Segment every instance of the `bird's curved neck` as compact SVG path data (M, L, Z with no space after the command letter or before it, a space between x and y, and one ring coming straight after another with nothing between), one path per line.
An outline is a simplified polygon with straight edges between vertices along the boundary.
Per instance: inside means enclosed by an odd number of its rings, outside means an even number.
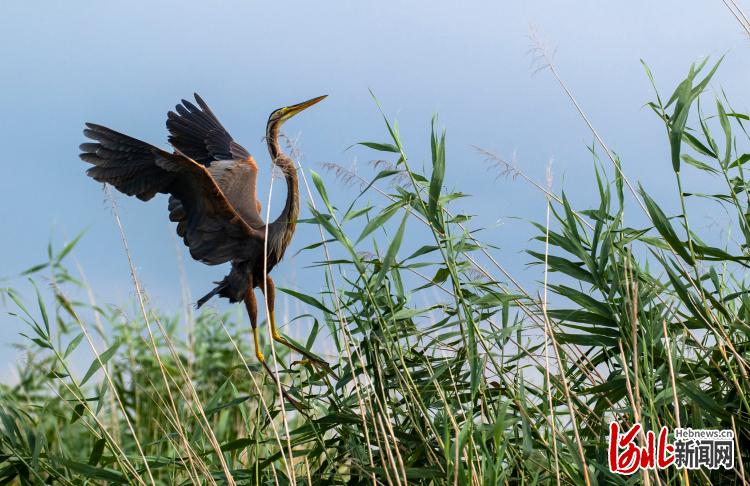
M277 124L268 124L266 132L266 140L269 152L273 163L278 165L275 161L281 156L287 155L282 151L279 139L280 135L280 129Z
M295 230L297 218L299 214L299 197L298 180L295 166L291 158L282 151L279 140L279 128L273 126L268 128L267 133L267 141L269 153L273 163L281 169L284 175L287 187L287 195L285 204L281 214L272 222L269 231L274 230L284 232L283 240L287 245L291 235Z

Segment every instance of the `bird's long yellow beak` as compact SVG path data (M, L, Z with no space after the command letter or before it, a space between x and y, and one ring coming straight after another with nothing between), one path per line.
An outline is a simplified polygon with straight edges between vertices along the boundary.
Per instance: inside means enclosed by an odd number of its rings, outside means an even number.
M321 101L327 97L327 95L323 95L309 100L283 109L284 111L282 118L286 120L294 116L304 110L316 104Z

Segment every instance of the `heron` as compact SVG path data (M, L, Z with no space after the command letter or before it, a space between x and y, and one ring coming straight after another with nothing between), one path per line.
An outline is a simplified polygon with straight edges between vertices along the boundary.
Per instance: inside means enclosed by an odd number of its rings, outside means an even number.
M93 165L85 173L94 180L111 185L122 193L148 202L158 193L168 194L169 219L177 224L176 230L194 259L211 266L231 262L231 271L209 292L196 302L198 308L217 295L233 302L244 302L251 323L256 357L275 380L265 360L259 341L255 289L259 288L264 295L273 339L298 352L314 363L330 371L327 363L286 339L279 331L274 316L275 286L269 273L282 259L295 231L299 210L298 178L294 162L280 147L280 129L286 121L327 97L321 96L273 111L267 121L265 138L271 162L282 171L287 187L286 200L281 214L267 225L261 217L261 205L256 195L257 165L250 153L233 139L203 99L196 93L194 103L183 99L167 117L168 140L173 150L167 151L99 124L85 123L84 135L94 141L80 145L82 160Z

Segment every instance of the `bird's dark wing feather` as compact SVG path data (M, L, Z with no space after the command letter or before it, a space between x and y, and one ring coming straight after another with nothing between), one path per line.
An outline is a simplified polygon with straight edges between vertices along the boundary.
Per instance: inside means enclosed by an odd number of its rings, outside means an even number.
M95 166L86 171L89 176L101 182L108 182L125 194L135 196L144 201L148 201L159 192L164 192L164 188L168 187L175 181L175 175L166 171L155 164L154 147L144 142L99 125L87 123L84 135L97 143L85 143L80 146L81 151L80 158Z
M81 144L81 159L94 165L86 173L97 181L111 184L123 193L147 200L157 193L170 193L170 218L178 221L178 233L184 240L193 258L212 265L227 262L239 257L247 250L249 240L262 240L264 233L250 226L229 201L206 167L183 155L170 153L100 125L88 124L84 134L97 142ZM177 201L179 208L173 208L173 201Z
M234 141L230 135L200 96L194 94L198 107L186 99L176 106L176 113L172 111L168 112L167 127L170 133L169 142L180 152L205 166L210 166L214 160L247 159L250 155L246 149Z
M195 94L196 105L186 100L177 105L174 112L168 112L167 127L170 133L169 141L177 151L207 167L209 172L228 200L250 226L258 229L264 224L257 208L256 191L257 166L247 150L235 142L206 103L199 95ZM170 218L179 223L180 219L175 219L180 212L170 212ZM175 207L180 202L172 202Z

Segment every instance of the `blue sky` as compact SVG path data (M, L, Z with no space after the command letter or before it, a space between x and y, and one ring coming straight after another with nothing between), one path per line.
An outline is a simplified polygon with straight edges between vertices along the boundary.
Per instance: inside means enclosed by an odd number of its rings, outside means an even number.
M448 185L472 195L457 207L477 216L476 225L488 227L485 239L500 246L496 257L530 283L539 276L525 268L521 251L532 233L526 220L544 218L544 199L524 182L493 178L473 144L515 160L531 176L543 181L547 163L553 158L555 188L567 190L577 206L587 205L594 193L591 158L586 147L593 138L548 72L534 73L529 32L532 24L555 50L558 69L611 147L622 157L625 171L654 194L674 194L665 134L655 116L642 106L653 96L639 59L648 61L663 92L669 92L696 59L728 55L711 89L725 89L738 110L748 110L749 42L722 2L649 1L607 2L451 2L447 1L377 2L130 1L121 3L80 1L69 3L4 2L0 19L0 165L0 220L2 224L0 277L14 274L45 258L48 240L60 244L85 228L89 230L75 253L102 301L125 303L133 294L125 255L101 186L84 175L85 165L77 156L84 121L95 121L164 147L166 112L196 90L207 100L229 131L254 154L266 175L270 166L261 140L267 115L273 108L328 93L329 99L287 124L286 133L299 137L306 167L318 170L324 161L363 169L374 154L346 147L363 140L385 141L387 134L368 90L374 90L389 115L398 119L413 164L427 162L429 122L435 112L448 133ZM180 295L176 240L163 197L145 203L120 196L118 201L138 271L155 305L175 309ZM278 284L313 291L320 283L306 255L284 261L274 272ZM226 270L194 263L181 247L194 299ZM20 325L10 317L0 317L0 346L16 340ZM295 238L291 253L317 238L314 229L304 226ZM346 203L351 192L323 173L335 199ZM274 209L280 206L284 190L274 186ZM268 176L258 184L265 207ZM687 184L707 182L686 174Z

